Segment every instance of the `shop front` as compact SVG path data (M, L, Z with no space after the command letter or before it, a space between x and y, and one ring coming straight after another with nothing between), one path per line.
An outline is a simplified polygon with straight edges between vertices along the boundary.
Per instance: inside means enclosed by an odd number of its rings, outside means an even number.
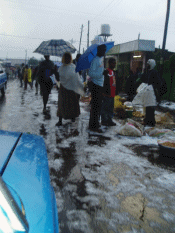
M123 70L124 73L123 74L125 77L129 72L129 70L132 70L134 74L137 70L143 72L146 66L146 62L148 58L149 59L147 55L150 52L154 52L155 50L155 41L151 40L142 40L138 39L133 41L121 44L115 45L112 49L108 51L107 56L113 56L116 58L117 62L117 69L121 67L127 67L128 70ZM128 64L127 66L125 65Z

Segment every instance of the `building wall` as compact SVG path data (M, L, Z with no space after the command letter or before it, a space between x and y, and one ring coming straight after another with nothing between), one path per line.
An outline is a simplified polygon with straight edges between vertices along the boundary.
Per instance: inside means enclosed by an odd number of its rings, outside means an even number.
M26 60L25 62L25 59L8 59L3 62L11 63L11 66L20 65L23 63L25 64Z

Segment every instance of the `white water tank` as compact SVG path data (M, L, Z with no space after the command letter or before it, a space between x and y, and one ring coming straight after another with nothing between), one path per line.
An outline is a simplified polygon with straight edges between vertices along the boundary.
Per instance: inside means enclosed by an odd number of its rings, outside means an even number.
M106 35L110 35L110 28L109 24L102 24L101 27L101 34Z

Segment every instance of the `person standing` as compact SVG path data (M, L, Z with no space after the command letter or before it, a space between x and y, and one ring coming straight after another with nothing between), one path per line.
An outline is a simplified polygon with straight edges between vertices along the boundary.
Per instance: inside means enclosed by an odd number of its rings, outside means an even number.
M154 59L149 59L147 62L147 71L145 83L149 84L147 85L152 85L157 102L159 102L160 98L159 88L161 83L161 81L157 71L154 69L156 65L156 63ZM146 112L145 117L143 123L145 125L151 126L155 126L156 121L155 120L155 106L146 106Z
M67 52L63 55L62 60L62 64L60 68L59 66L58 73L60 75L55 75L56 80L60 82L60 86L58 100L58 107L57 116L59 117L59 121L57 122L56 126L61 126L62 124L62 119L71 119L74 123L76 116L77 118L80 114L80 110L79 101L80 95L84 95L84 87L82 82L78 73L75 72L75 66L72 62L72 57L70 53Z
M18 70L18 78L20 81L20 85L21 83L20 87L24 86L23 85L23 81L22 72L22 67L19 66L17 72Z
M116 94L116 79L114 71L114 69L116 65L116 61L114 58L110 58L108 62L109 68L104 71L104 79L103 94L103 98L101 110L101 124L107 126L115 126L116 124L116 123L112 121L112 120L114 113L114 98Z
M53 85L52 81L50 77L53 73L54 67L54 63L50 60L50 56L48 55L44 55L45 60L41 62L38 69L38 73L36 75L38 78L38 83L39 81L41 91L43 96L43 105L44 105L43 109L43 113L45 113L47 112L46 107L48 101L49 95L53 86Z
M24 81L25 66L24 63L22 63L21 71L22 77L22 84Z
M73 60L73 65L74 63L76 68L78 61L81 56L81 54L79 53L75 56L77 57ZM77 72L79 73L79 74L81 78L82 72L82 71Z
M102 44L97 47L97 56L92 60L91 65L89 71L90 80L91 102L91 106L89 124L89 129L95 131L101 131L100 128L99 119L101 108L102 98L102 94L104 79L103 74L104 70L104 66L103 57L106 51L106 45Z
M39 82L38 81L38 75L37 77L38 73L39 66L40 65L36 66L33 72L33 82L35 79L35 86L36 90L35 95L39 94L38 93ZM42 96L41 92L41 88L40 91L40 93Z
M127 100L130 101L132 101L134 97L136 94L136 84L135 75L134 75L132 70L129 71L129 76L127 77L125 90L127 95L128 95L128 96Z
M27 84L29 84L32 90L32 82L31 75L32 77L32 72L30 66L29 68L27 64L25 67L24 76L24 90L27 90Z

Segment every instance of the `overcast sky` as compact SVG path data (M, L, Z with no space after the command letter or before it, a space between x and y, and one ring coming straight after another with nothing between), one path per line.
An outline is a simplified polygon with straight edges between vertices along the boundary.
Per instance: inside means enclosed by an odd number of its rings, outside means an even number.
M82 23L84 25L81 48L81 54L87 47L87 39L88 19L90 22L90 41L92 41L96 35L101 34L101 24L110 24L110 31L112 35L108 40L113 40L117 44L118 44L138 39L138 35L140 32L140 39L156 40L156 47L162 47L163 37L167 6L167 0L82 0L10 0L1 0L0 15L0 57L6 58L25 58L26 52L29 58L33 56L40 59L42 56L33 52L43 40L58 39L63 39L69 41L72 39L74 40L73 44L78 50L79 46L81 27ZM167 50L175 52L175 1L172 0L170 14L166 46Z

